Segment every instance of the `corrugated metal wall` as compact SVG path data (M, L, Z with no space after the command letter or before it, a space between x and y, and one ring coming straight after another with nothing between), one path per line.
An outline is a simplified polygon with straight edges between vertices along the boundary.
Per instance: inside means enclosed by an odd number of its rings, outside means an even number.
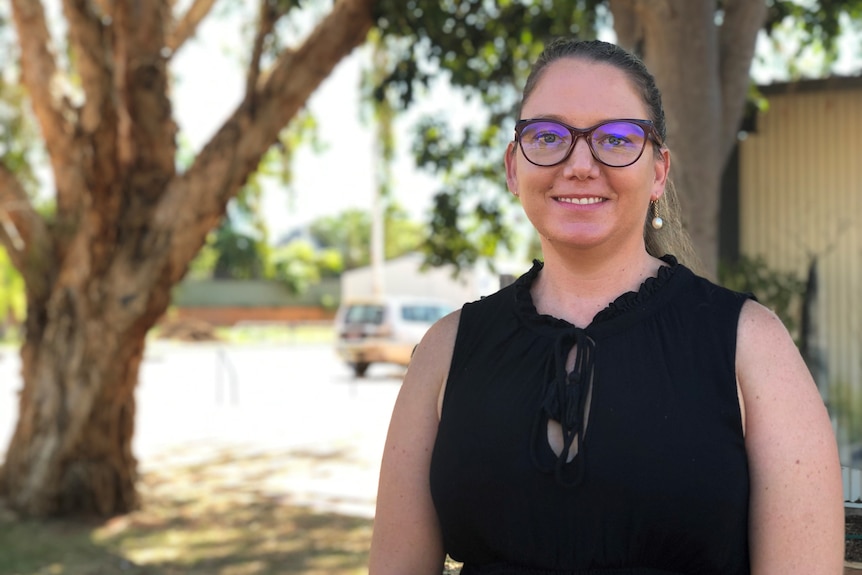
M831 88L826 84L815 90L785 91L768 95L769 110L759 114L756 133L750 134L740 145L740 245L742 253L749 256L762 256L775 269L794 272L804 279L811 258L817 257L819 286L815 319L824 351L826 382L822 390L835 420L844 464L862 468L862 281L862 83L854 82L851 87Z

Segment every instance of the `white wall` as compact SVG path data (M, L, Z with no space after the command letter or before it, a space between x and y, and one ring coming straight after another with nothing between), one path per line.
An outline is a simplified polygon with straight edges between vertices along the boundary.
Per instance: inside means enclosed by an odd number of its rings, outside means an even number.
M384 293L391 295L405 295L440 298L459 306L464 303L476 300L499 289L499 278L484 266L477 265L474 269L462 272L458 278L452 278L452 266L421 270L422 256L418 254L410 254L402 257L386 261L383 270ZM342 276L341 283L341 301L359 297L368 297L372 295L372 272L370 266L345 272Z

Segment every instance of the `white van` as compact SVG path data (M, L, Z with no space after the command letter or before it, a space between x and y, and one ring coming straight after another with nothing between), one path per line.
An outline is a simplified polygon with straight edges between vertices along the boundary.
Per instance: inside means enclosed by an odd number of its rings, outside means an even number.
M413 350L430 326L436 321L455 309L451 303L430 298L387 296L381 299L358 299L343 303L337 312L335 318L336 352L352 369L356 377L363 377L371 363L387 363L405 366L409 363Z

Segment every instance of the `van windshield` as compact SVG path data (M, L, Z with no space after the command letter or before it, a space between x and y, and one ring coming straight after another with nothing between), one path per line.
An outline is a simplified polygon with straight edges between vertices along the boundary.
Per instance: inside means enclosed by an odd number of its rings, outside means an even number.
M383 321L384 308L380 305L370 305L353 305L349 307L345 315L345 324L381 324Z
M405 305L402 309L402 319L415 322L434 323L452 310L446 306L430 305Z

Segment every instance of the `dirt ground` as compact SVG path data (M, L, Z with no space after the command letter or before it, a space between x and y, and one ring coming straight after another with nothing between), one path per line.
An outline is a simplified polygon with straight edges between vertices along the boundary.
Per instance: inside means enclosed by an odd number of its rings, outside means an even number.
M273 489L272 477L302 474L320 476L347 471L351 463L350 454L335 450L326 454L301 451L252 451L224 448L208 457L192 459L186 463L154 466L143 472L140 480L141 510L105 521L84 522L20 520L0 502L0 575L357 575L365 570L372 526L372 519L301 503L290 491Z

